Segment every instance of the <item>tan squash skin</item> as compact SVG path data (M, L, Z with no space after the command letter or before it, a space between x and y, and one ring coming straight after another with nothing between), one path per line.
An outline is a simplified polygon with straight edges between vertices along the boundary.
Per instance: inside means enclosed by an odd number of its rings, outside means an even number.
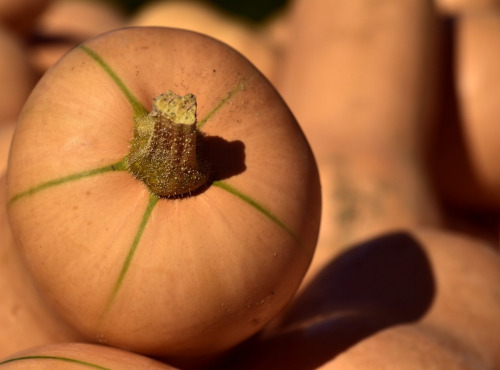
M200 120L220 104L201 131L210 137L217 136L229 142L219 147L219 160L229 157L244 160L245 168L229 163L224 174L216 161L211 164L223 181L255 200L282 222L283 227L247 202L214 184L199 194L181 199L161 199L153 210L122 285L114 300L110 298L146 210L149 196L146 187L126 171L117 171L73 181L21 198L9 205L9 217L21 250L42 291L62 315L90 339L144 353L178 357L204 355L224 350L259 330L291 299L309 265L317 239L320 211L320 194L317 168L311 151L298 125L280 97L264 77L236 52L213 40L190 32L159 28L131 28L107 34L85 43L108 63L143 104L150 110L153 98L169 89L179 94L193 93L197 97ZM46 181L115 163L127 154L132 136L132 109L121 91L101 67L80 47L65 56L37 85L24 108L13 140L8 176L9 198Z
M33 348L13 354L0 360L0 369L7 369L60 370L75 370L97 368L132 370L142 369L147 370L166 370L175 368L155 360L130 352L114 348L92 344L74 343L61 343L59 344L49 345ZM31 356L43 358L25 358ZM3 363L1 362L10 360L10 362Z
M450 369L496 369L500 367L500 340L498 336L500 321L500 256L494 246L462 234L448 233L438 229L416 228L388 233L351 247L331 261L302 292L289 309L281 325L266 332L258 339L236 352L227 368L250 369L284 368L297 369Z
M21 109L35 82L35 75L27 61L27 54L19 38L9 30L0 25L0 82L0 99L1 103L0 108L0 122L16 119Z
M35 69L42 74L63 56L70 49L84 41L105 32L122 27L126 24L124 14L115 6L107 2L96 0L53 0L50 4L35 22L33 28L34 35L41 40L30 46L30 61Z
M500 154L498 137L500 133L498 122L500 115L500 108L498 104L498 96L500 96L500 73L496 61L500 56L500 46L498 42L500 35L500 8L480 14L464 15L456 19L456 62L455 85L457 90L458 120L463 135L464 159L452 154L448 145L437 153L437 159L443 153L441 161L436 172L444 194L454 203L498 212L500 205L500 168L497 161ZM444 140L451 141L449 133ZM465 172L463 168L469 168L470 173ZM449 166L456 162L455 167Z
M28 273L14 241L7 218L6 205L6 188L5 173L0 178L0 288L2 292L2 298L0 302L0 358L30 347L64 341L81 340L81 337L63 323L60 317L54 314L35 287Z
M373 335L341 354L334 360L327 364L318 368L318 370L359 370L378 369L419 370L423 369L434 370L485 370L490 369L485 362L480 359L466 347L455 338L451 337L445 332L440 332L421 325L403 325L389 328Z
M300 0L293 3L291 10L291 43L281 62L282 74L277 87L301 123L319 159L342 147L352 152L360 150L373 151L375 155L385 154L396 160L412 160L422 153L436 121L436 95L440 90L439 72L440 56L435 49L440 38L436 14L431 0L387 1L375 3L369 0Z
M498 288L500 280L500 257L497 245L486 243L479 239L471 238L464 235L443 233L433 230L429 231L425 230L415 234L424 247L433 265L436 283L436 300L421 321L425 324L438 328L442 328L459 340L476 353L483 359L489 368L500 368L500 339L496 330L500 324L500 292Z
M205 2L193 0L172 0L147 3L134 14L129 22L130 26L160 26L187 29L205 34L224 42L240 52L254 64L265 76L274 81L276 66L272 40L267 38L261 29L256 26L225 13Z

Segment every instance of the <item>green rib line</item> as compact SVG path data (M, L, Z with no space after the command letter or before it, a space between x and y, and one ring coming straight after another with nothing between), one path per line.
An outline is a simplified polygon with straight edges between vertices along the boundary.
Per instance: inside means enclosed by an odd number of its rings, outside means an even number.
M296 236L281 220L265 207L249 196L243 193L226 182L222 181L214 181L212 184L215 186L227 191L232 194L239 198L257 210L278 226L287 233L300 244L300 240Z
M133 110L134 117L141 117L148 114L146 109L129 89L121 79L111 67L93 50L87 46L82 44L78 47L81 49L102 67L102 68L115 83L125 96L131 105Z
M101 316L102 319L107 313L111 307L123 283L125 276L129 269L133 258L137 249L139 243L152 212L157 203L160 198L151 192L149 196L149 201L136 234L133 241L128 253L123 264L117 280L114 285L112 292L107 303L106 307Z
M247 82L245 80L241 81L240 81L236 87L225 95L219 102L203 119L198 122L197 127L200 130L215 113L229 101L232 97L245 88Z
M103 367L92 363L75 359L63 357L55 356L33 355L35 356L26 356L9 359L4 361L0 362L0 365L19 361L44 359L47 360L57 360L71 363L81 365L92 368L96 369L105 370L112 370L109 368Z
M66 176L48 181L40 184L36 186L18 194L14 196L9 200L8 205L10 205L15 202L22 198L29 196L49 188L63 184L72 181L78 180L87 177L97 175L108 172L115 171L122 171L127 170L127 164L125 159L122 160L113 164L102 167L95 169L85 171L76 173Z

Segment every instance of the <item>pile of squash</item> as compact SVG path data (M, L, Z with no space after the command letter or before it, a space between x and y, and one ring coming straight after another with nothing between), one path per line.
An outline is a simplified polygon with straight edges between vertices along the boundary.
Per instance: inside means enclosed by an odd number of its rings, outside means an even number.
M53 369L371 369L500 369L500 251L499 246L500 186L499 143L500 97L500 2L496 0L293 0L258 24L199 0L150 0L131 13L114 0L0 0L0 288L0 368Z

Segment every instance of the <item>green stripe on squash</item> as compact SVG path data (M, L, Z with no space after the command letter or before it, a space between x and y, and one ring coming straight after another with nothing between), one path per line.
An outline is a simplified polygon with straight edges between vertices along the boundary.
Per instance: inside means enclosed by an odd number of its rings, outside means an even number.
M26 361L33 360L53 360L76 364L84 366L95 369L104 370L111 370L111 369L95 364L88 362L71 358L58 356L31 355L33 356L25 356L13 358L0 362L0 366L6 364L16 362Z

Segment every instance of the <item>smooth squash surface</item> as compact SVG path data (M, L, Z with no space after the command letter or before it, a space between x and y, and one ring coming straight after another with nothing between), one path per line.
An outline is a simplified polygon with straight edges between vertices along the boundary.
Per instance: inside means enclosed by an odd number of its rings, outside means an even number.
M50 370L79 370L90 369L107 370L116 369L131 370L138 369L153 370L155 369L162 370L174 369L173 367L155 360L130 352L114 348L92 344L76 343L69 342L43 346L28 349L11 355L3 359L0 359L0 369L28 369L41 370L45 369Z
M37 290L25 266L24 261L15 244L7 217L6 200L6 183L5 172L0 177L0 288L2 295L0 302L0 358L30 347L44 345L58 342L82 340L81 336L76 333L48 306L43 297Z
M320 209L319 178L313 155L297 123L281 98L263 76L242 56L222 43L196 33L164 28L130 28L109 33L85 43L68 54L38 84L24 108L14 137L8 177L9 216L20 247L42 291L71 323L93 340L146 353L176 356L196 356L223 350L256 332L277 313L294 294L311 260L318 233ZM153 98L169 90L179 95L194 94L197 100L197 126L204 136L203 152L210 168L210 182L196 193L182 197L162 198L150 192L147 187L128 172L126 158L134 132L134 118L144 116L151 108Z

